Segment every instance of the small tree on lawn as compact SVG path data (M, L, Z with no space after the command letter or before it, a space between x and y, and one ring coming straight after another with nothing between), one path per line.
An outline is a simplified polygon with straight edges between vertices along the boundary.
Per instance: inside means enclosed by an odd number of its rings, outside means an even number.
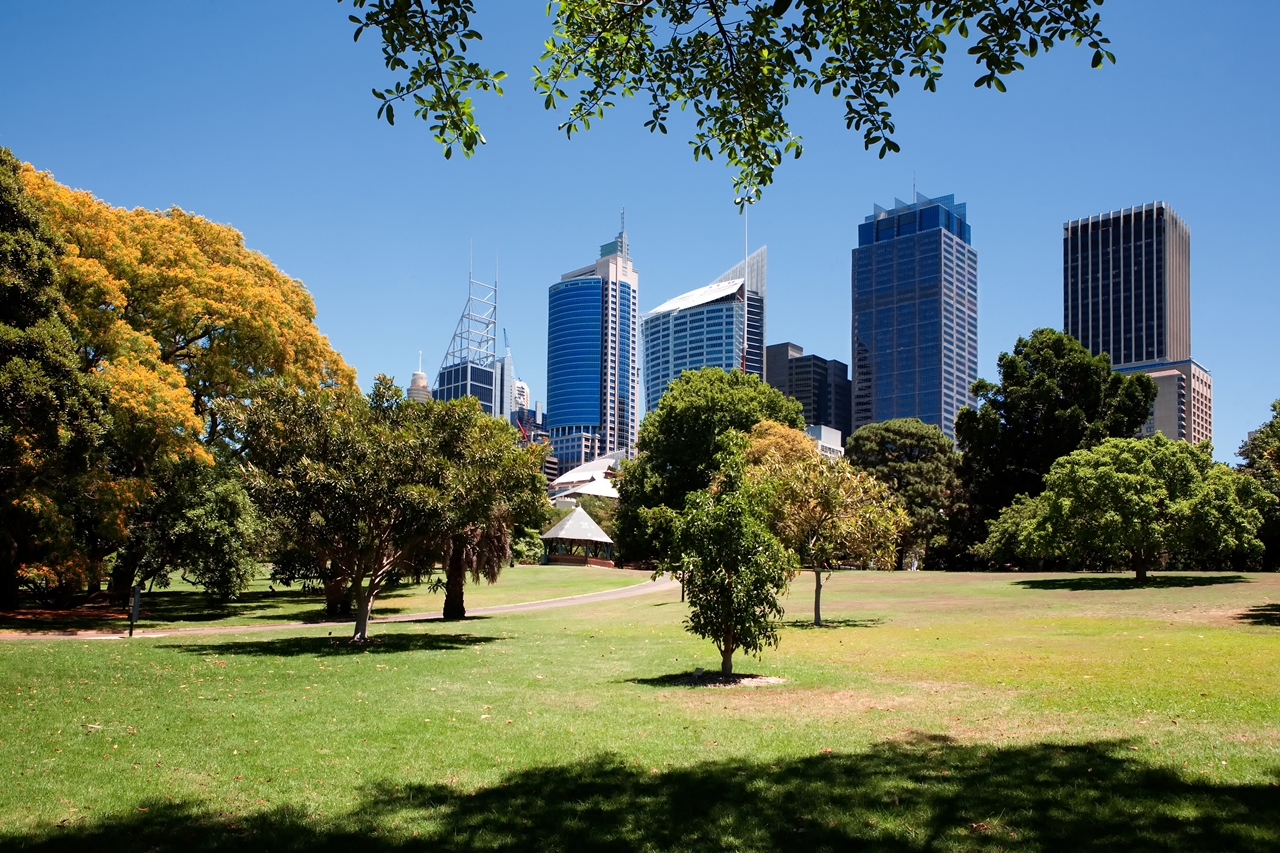
M1214 462L1205 450L1158 435L1147 439L1108 439L1092 449L1076 451L1056 461L1045 478L1045 490L1035 498L1019 497L991 526L990 536L980 548L992 552L1008 548L1023 557L1064 559L1083 567L1110 569L1121 567L1133 570L1139 583L1146 582L1150 571L1166 568L1172 562L1211 565L1259 559L1263 548L1256 534L1269 496L1249 478Z
M779 600L798 567L795 555L786 549L765 523L758 498L744 481L742 450L740 445L722 454L722 477L710 488L688 494L683 512L674 516L673 548L664 568L680 573L691 609L685 626L692 634L712 641L721 654L721 674L733 674L732 656L740 650L757 656L764 648L777 646L777 622L784 612ZM742 434L734 432L728 437L742 445Z
M815 455L790 464L775 459L749 469L748 478L757 482L771 528L784 545L797 555L800 565L813 570L815 578L814 603L814 625L821 625L821 595L824 583L836 566L854 564L892 564L900 535L909 520L887 484L839 459L828 459Z

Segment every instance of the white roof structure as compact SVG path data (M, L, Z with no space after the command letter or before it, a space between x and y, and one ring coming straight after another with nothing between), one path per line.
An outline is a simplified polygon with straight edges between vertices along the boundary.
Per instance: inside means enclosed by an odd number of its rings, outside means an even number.
M620 497L619 493L612 483L607 479L602 478L592 480L584 484L575 486L557 497L598 496L616 499Z
M736 293L743 285L743 279L739 278L716 282L673 298L653 309L644 316L686 309L709 303Z
M583 483L598 479L604 479L619 466L620 460L626 456L625 451L617 451L602 456L574 468L556 478L549 486L554 487Z
M611 540L584 509L578 507L546 533L540 537L544 540L566 540L584 542L595 542L607 544L614 544Z

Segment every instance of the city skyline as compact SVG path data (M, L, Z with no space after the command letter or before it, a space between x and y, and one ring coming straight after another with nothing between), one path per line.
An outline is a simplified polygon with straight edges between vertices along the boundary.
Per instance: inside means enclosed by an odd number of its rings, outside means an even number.
M231 1L213 6L143 3L118 8L86 3L7 6L0 14L0 26L15 34L0 62L13 87L0 94L0 143L65 183L120 206L167 209L171 204L242 230L248 244L307 285L317 304L319 325L368 386L380 371L407 385L419 349L427 353L431 378L458 317L470 241L478 261L503 260L503 318L521 375L545 399L546 284L565 270L565 253L627 206L629 239L643 251L645 309L712 280L741 249L743 226L722 160L694 162L680 134L651 136L642 126L643 104L628 102L569 142L528 86L511 79L505 98L476 101L488 143L472 158L445 161L421 122L377 123L369 90L382 66L375 39L354 44L342 7L264 7ZM791 340L832 358L847 356L851 235L872 200L910 196L913 182L928 195L955 191L982 225L974 245L983 260L978 374L994 379L997 355L1035 327L1061 328L1061 223L1084 214L1165 198L1196 228L1193 262L1196 357L1213 368L1215 456L1230 461L1247 432L1263 422L1280 390L1256 365L1270 357L1267 319L1280 309L1280 273L1270 259L1267 200L1280 190L1271 149L1278 127L1280 87L1260 54L1242 54L1228 66L1214 60L1239 40L1236 16L1203 18L1189 1L1108 5L1103 16L1118 64L1094 71L1080 50L1053 51L1009 78L1007 94L972 88L961 61L932 95L909 82L892 102L901 152L879 159L847 129L832 99L796 98L795 128L804 134L804 157L785 161L750 216L752 241L770 248L769 342ZM483 8L477 14L485 55L538 58L526 35L546 21L541 7ZM1280 6L1243 1L1234 7L1264 30L1280 22ZM1100 127L1113 139L1139 138L1158 126L1160 145L1099 146ZM1185 106L1214 103L1216 123ZM38 100L23 92L77 92ZM182 75L154 75L155 67L183 68ZM815 302L832 308L815 319Z

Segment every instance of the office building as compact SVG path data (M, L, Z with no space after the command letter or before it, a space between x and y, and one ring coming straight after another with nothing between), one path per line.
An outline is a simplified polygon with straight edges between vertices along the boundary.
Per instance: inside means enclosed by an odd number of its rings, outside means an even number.
M763 247L708 285L666 301L642 317L642 332L646 411L654 410L670 382L686 370L695 370L705 367L719 367L727 370L738 369L764 377L765 296L767 272L767 248Z
M602 246L598 261L567 273L549 291L547 377L548 429L553 450L563 471L605 455L620 451L632 455L639 421L638 306L638 273L630 258L624 223L616 239Z
M954 439L955 418L961 407L977 405L970 388L977 379L977 256L972 246L966 204L956 203L953 194L932 199L917 192L913 203L896 200L894 209L876 208L859 227L858 246L852 253L853 325L853 430L865 424L910 416L938 427Z
M839 446L843 448L845 442L852 431L852 386L848 365L840 361L805 354L800 346L788 342L768 346L766 350L767 380L770 385L801 403L804 409L804 417L807 425L827 427L837 432Z
M1188 226L1166 202L1156 202L1066 222L1063 227L1063 328L1094 354L1107 353L1119 372L1145 372L1155 378L1159 392L1149 420L1139 434L1160 432L1169 438L1197 443L1212 438L1212 388L1210 372L1192 358L1190 302L1190 235Z
M517 379L512 386L512 408L513 412L520 409L528 409L530 404L530 390L528 384Z
M431 398L431 391L428 384L427 375L420 369L412 374L410 384L406 391L406 395L408 399L420 402L425 402Z
M469 274L468 299L438 373L436 385L432 392L435 399L443 401L469 396L477 398L484 413L508 420L512 410L512 387L515 380L513 363L509 354L499 358L496 352L497 282L491 285L477 280Z

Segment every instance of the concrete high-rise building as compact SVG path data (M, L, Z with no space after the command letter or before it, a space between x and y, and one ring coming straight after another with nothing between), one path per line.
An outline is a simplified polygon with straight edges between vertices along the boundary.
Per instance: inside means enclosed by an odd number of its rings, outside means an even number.
M911 204L897 199L892 210L878 206L859 228L858 245L852 254L853 324L852 334L853 380L853 429L869 423L912 416L937 427L954 439L955 416L963 406L977 406L970 387L977 379L977 255L972 247L965 203L956 204L953 194L933 199L918 193Z
M848 365L840 361L804 353L801 346L788 342L767 346L766 351L767 375L769 384L783 393L799 401L803 405L806 424L812 427L825 426L837 432L839 444L842 448L852 430L852 386Z
M425 402L431 398L431 391L429 387L427 377L425 373L420 370L413 373L409 387L407 388L406 395L409 399L419 402Z
M638 274L630 258L624 219L623 228L615 240L602 246L597 262L564 274L549 290L547 377L548 429L553 450L563 471L617 450L633 455L639 418L638 307Z
M642 332L646 411L654 410L670 382L686 370L696 370L705 367L720 367L726 370L738 369L764 377L765 296L767 273L767 248L763 247L710 284L667 301L642 317Z
M1107 353L1118 372L1146 372L1156 380L1159 392L1148 422L1139 432L1195 442L1212 439L1212 386L1209 371L1192 359L1190 303L1190 235L1188 225L1165 202L1156 202L1066 222L1063 227L1063 328L1094 354Z
M512 410L528 409L530 405L530 390L528 384L517 379L512 386Z

